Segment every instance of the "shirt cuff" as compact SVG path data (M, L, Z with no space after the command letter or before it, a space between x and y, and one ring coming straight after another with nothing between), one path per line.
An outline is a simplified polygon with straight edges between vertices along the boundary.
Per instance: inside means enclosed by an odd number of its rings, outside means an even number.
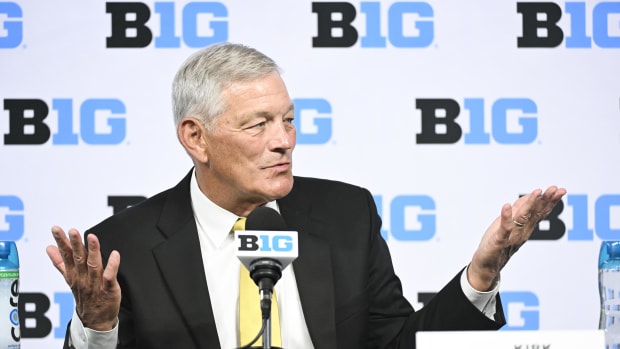
M487 317L492 320L494 320L494 316L496 312L496 295L498 294L500 285L499 278L494 288L490 291L482 292L475 289L471 286L467 278L467 268L462 272L460 280L461 287L467 299L479 310Z
M99 331L84 327L76 312L74 312L71 322L70 329L70 344L76 349L114 349L116 346L118 335L118 321L112 330L106 331Z

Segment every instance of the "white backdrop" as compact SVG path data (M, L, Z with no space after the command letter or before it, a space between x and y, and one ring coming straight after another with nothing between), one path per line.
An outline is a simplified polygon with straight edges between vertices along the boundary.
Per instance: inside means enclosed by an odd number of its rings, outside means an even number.
M24 349L59 347L73 306L69 290L44 254L45 246L53 242L49 229L54 224L83 231L113 213L109 198L152 195L177 183L192 165L175 138L169 94L172 77L184 59L201 46L222 40L252 45L275 59L284 70L283 76L296 103L298 132L294 174L342 180L367 187L376 196L384 222L383 228L408 299L419 309L419 293L436 292L470 259L482 235L503 204L536 188L556 184L568 188L562 212L539 226L546 240L529 241L502 272L502 287L509 329L594 329L598 324L597 257L601 239L620 239L620 190L618 152L620 145L620 2L519 3L507 1L349 2L334 5L357 15L352 23L337 24L346 14L326 14L326 2L272 0L205 2L138 2L137 11L151 13L146 24L123 30L123 23L140 19L136 14L120 15L127 2L0 0L0 161L0 239L16 239L20 253ZM450 107L459 106L455 121L431 126L436 117L456 115ZM346 43L346 47L313 47L314 36L325 42ZM445 109L434 111L423 106L438 98ZM428 144L418 141L420 133L439 143ZM113 47L123 40L142 47ZM428 130L422 132L424 111ZM350 39L354 27L359 40ZM379 37L379 45L366 40ZM106 44L114 29L119 32Z

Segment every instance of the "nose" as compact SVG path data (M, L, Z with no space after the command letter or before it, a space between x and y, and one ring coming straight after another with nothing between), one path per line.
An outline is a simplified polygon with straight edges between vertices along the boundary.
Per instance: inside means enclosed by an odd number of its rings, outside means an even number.
M294 126L290 123L281 121L274 123L272 128L270 136L269 145L270 150L275 151L284 151L289 150L294 148L296 141L296 130Z

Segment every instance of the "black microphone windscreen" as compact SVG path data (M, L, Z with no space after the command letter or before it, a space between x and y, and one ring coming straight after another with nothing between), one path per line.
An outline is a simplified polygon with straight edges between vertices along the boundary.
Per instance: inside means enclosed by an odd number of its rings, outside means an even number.
M248 216L246 221L245 228L246 230L281 231L286 231L287 229L286 225L283 219L279 213L275 210L271 208L264 206L260 206L252 211Z

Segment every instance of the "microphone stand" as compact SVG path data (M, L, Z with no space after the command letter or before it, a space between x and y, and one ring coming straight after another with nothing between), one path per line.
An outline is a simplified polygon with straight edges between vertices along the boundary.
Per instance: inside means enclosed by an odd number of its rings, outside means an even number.
M262 317L265 328L262 335L263 349L282 349L280 348L272 348L271 343L271 312L273 289L276 283L281 276L281 265L278 261L269 259L261 259L253 262L251 265L250 275L257 285L259 289L260 297L260 304Z
M263 334L262 339L263 345L263 349L271 349L271 297L272 295L270 291L261 289L260 291L261 307L263 320L265 325Z

